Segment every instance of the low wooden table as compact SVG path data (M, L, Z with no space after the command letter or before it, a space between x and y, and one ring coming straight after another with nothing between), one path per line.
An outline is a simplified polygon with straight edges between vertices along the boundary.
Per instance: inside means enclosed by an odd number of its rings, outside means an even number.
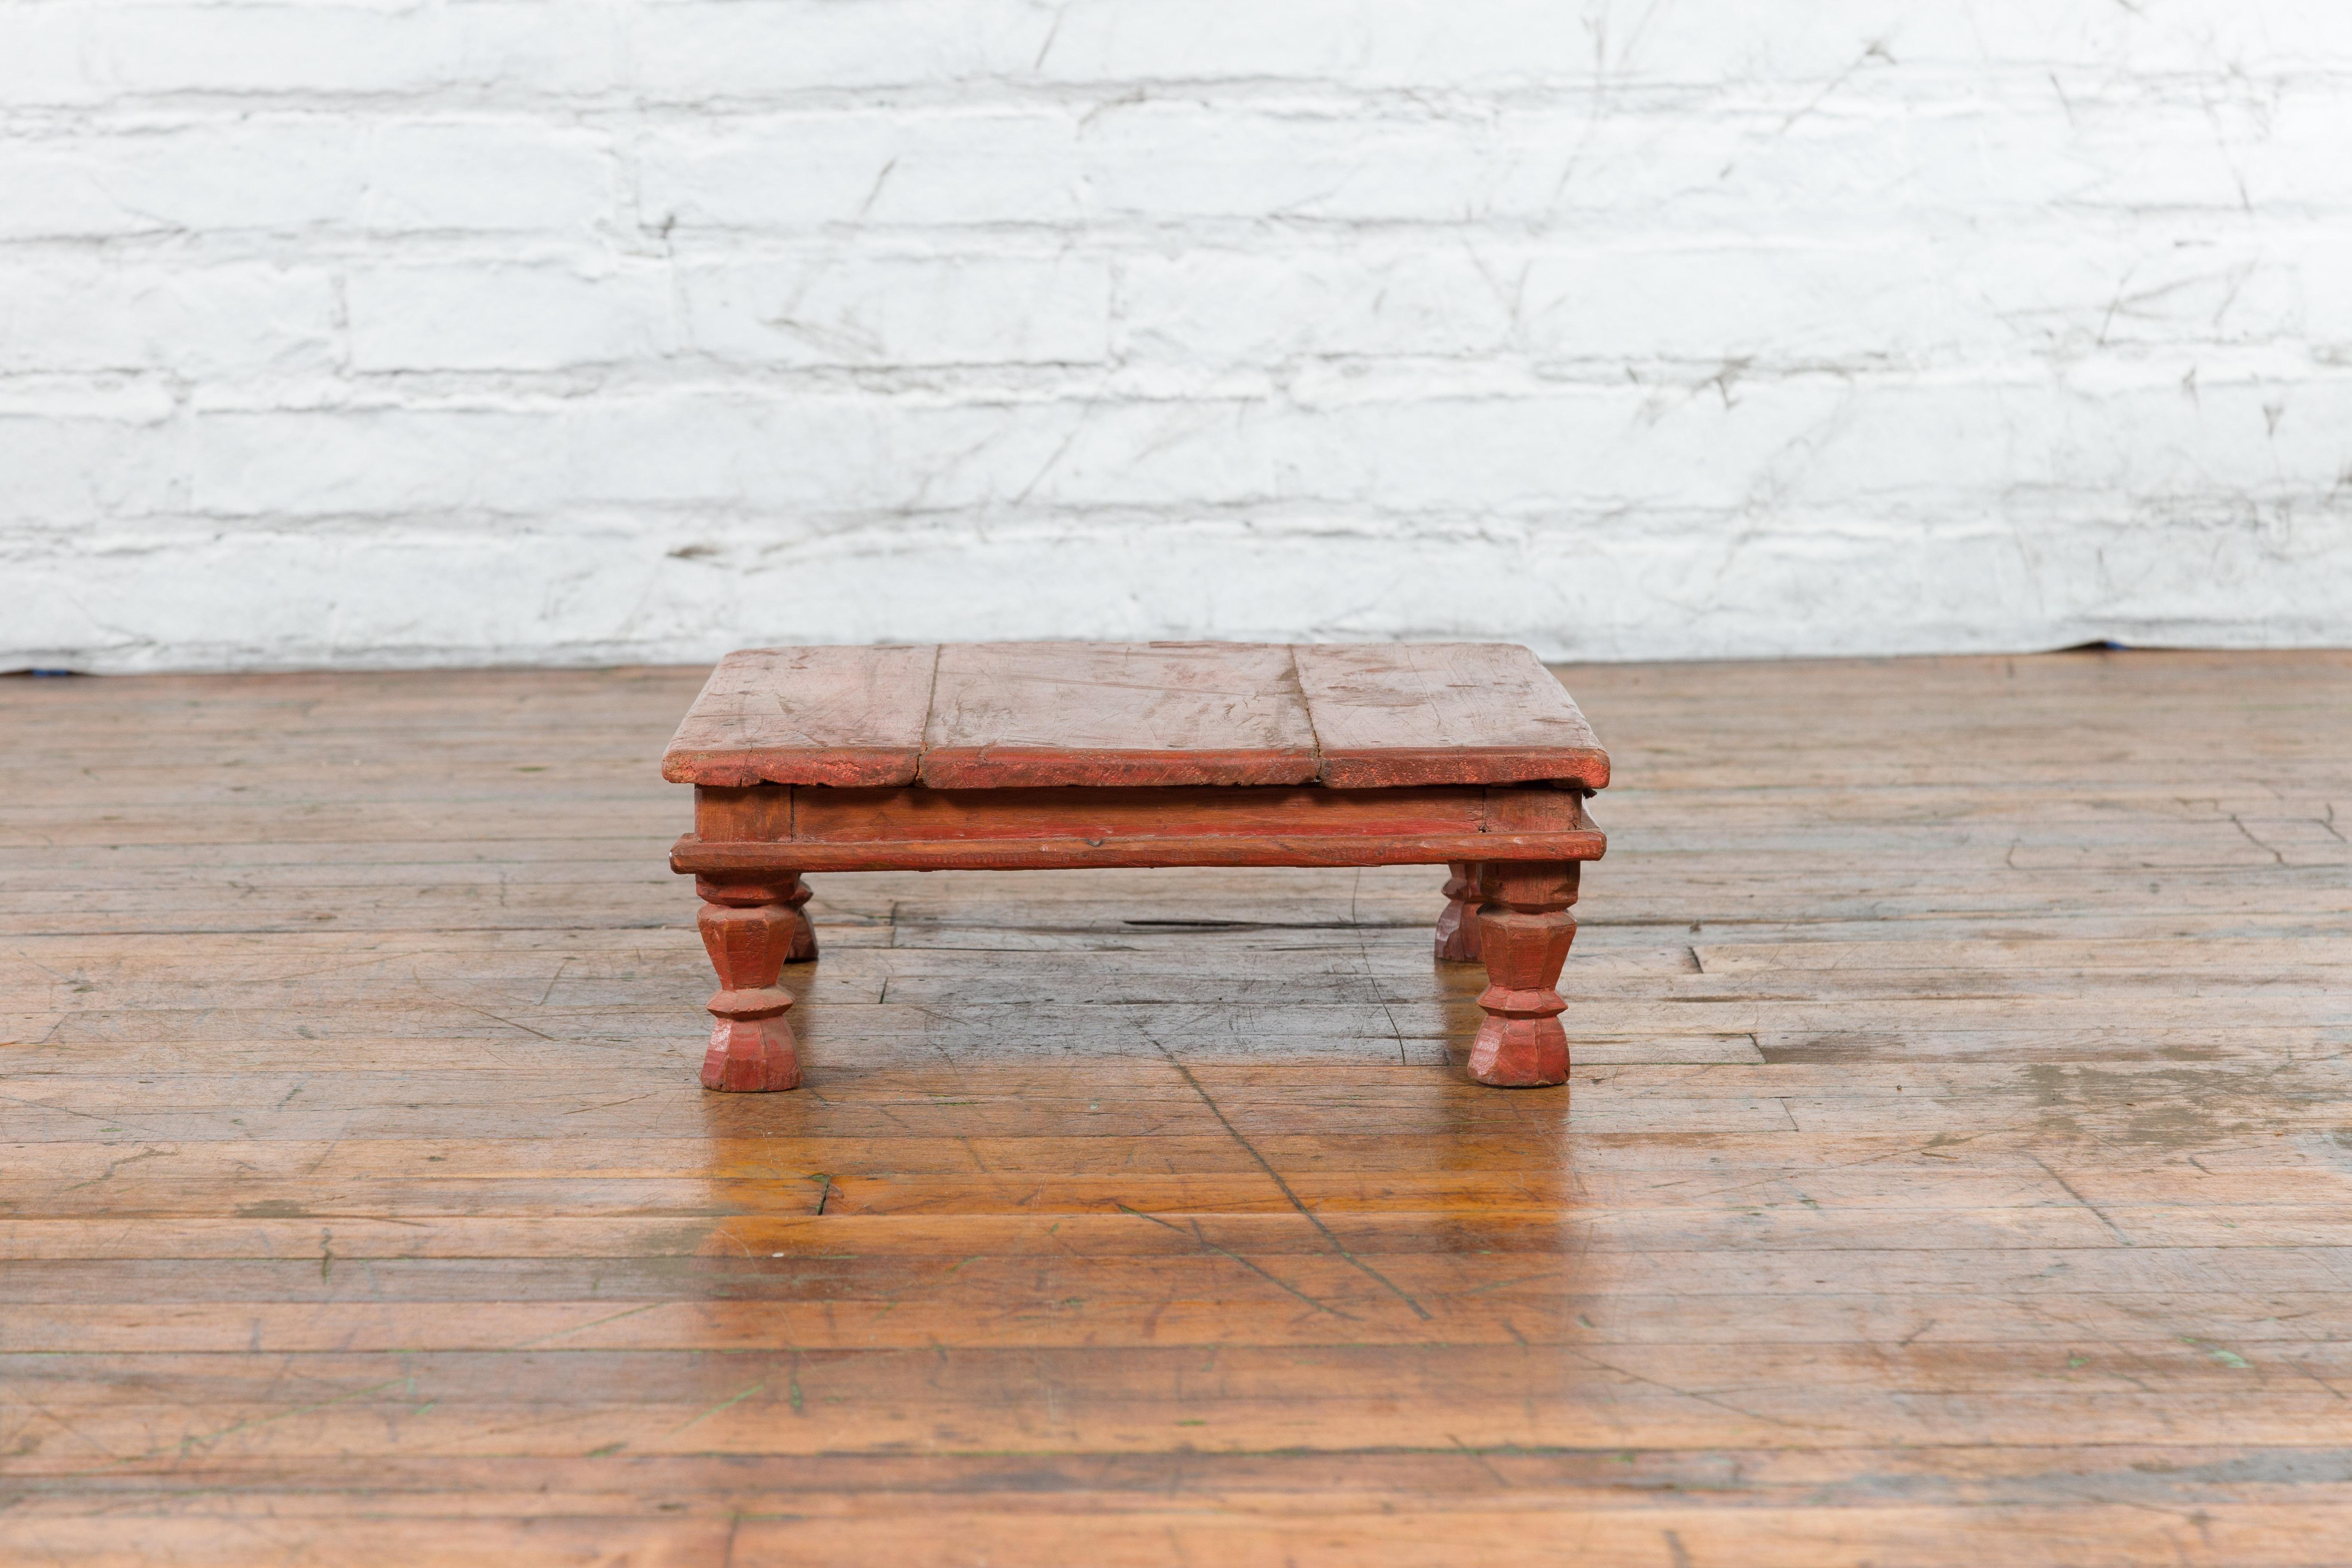
M803 872L1200 866L1449 865L1436 955L1485 962L1488 981L1468 1070L1481 1083L1518 1086L1563 1083L1570 1064L1556 984L1572 940L1580 867L1606 847L1583 803L1608 782L1609 760L1572 700L1527 648L1506 645L1029 644L746 649L721 660L664 754L664 777L696 786L695 826L672 849L672 869L697 877L700 931L721 985L707 1005L715 1023L700 1081L713 1090L789 1090L800 1082L782 966L816 955Z

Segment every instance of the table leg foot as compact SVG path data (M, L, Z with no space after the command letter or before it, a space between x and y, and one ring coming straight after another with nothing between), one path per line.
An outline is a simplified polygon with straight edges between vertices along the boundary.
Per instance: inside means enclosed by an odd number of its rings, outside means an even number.
M794 1089L801 1082L796 1046L789 1023L781 1016L753 1020L718 1019L715 1024L700 1073L700 1083L708 1089L738 1092L764 1092Z
M792 879L792 889L781 900L789 909L795 921L785 959L788 963L814 961L820 955L812 923L803 908L813 895L804 879L797 876Z
M721 987L706 1005L715 1022L699 1079L707 1089L730 1091L772 1091L794 1089L800 1081L796 1043L785 1014L796 998L777 984L779 974L806 921L790 897L799 879L789 875L743 882L698 878L698 889L706 900L697 923Z
M1558 1016L1566 1006L1555 988L1576 931L1569 908L1578 896L1579 862L1496 862L1487 881L1489 901L1479 910L1480 948L1490 983L1477 1000L1486 1016L1470 1052L1469 1073L1478 1082L1498 1086L1525 1087L1564 1083L1570 1068L1568 1043Z
M1452 862L1444 892L1448 903L1436 922L1434 949L1437 959L1459 962L1476 961L1480 955L1480 939L1477 912L1486 897L1486 884L1490 868L1482 862Z

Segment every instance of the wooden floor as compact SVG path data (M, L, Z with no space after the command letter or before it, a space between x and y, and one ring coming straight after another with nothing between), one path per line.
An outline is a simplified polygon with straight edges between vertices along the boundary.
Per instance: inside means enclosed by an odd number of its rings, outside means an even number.
M1654 1564L1658 1566L2352 1563L2352 654L2133 654L1573 669L1566 677L1617 761L1563 989L1578 1068L1566 1089L1482 1090L1461 1079L1477 971L1430 959L1442 870L898 875L812 879L824 960L795 973L807 1089L725 1098L695 1087L709 978L664 851L688 808L654 767L695 670L0 681L0 1563L57 1564Z

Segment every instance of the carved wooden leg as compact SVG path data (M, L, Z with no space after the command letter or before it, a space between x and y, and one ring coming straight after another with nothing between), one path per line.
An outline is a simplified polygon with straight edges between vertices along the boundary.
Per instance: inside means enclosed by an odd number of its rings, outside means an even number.
M1435 926L1435 956L1440 959L1461 962L1475 961L1481 955L1477 910L1486 900L1490 868L1483 862L1451 862L1444 891L1447 903Z
M715 1023L699 1079L706 1089L736 1091L793 1089L800 1081L795 1039L784 1014L795 999L776 983L804 921L789 898L798 878L787 875L757 880L721 880L698 876L696 888L706 901L698 918L699 931L721 986L707 1005Z
M1554 988L1573 939L1576 922L1568 910L1577 897L1580 866L1579 862L1499 862L1490 868L1488 902L1479 910L1480 942L1489 984L1477 1001L1486 1014L1468 1060L1470 1075L1480 1083L1502 1086L1555 1085L1566 1081L1570 1068L1569 1047L1558 1016L1566 1006Z
M803 879L795 876L792 880L792 890L783 896L782 902L788 906L795 922L785 960L787 963L814 961L819 955L813 927L803 907L813 896Z

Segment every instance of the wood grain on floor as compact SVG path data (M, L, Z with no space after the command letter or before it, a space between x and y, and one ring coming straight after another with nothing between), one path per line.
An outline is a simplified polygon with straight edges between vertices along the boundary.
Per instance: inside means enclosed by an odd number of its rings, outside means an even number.
M1461 1079L1479 971L1428 956L1444 868L815 876L822 962L788 971L809 1087L790 1096L710 1096L695 1086L710 981L667 848L689 810L655 765L700 669L0 681L0 1562L89 1564L2322 1564L2352 1549L2352 654L2133 654L1573 668L1563 674L1616 762L1562 991L1578 1067L1565 1089L1486 1090Z

